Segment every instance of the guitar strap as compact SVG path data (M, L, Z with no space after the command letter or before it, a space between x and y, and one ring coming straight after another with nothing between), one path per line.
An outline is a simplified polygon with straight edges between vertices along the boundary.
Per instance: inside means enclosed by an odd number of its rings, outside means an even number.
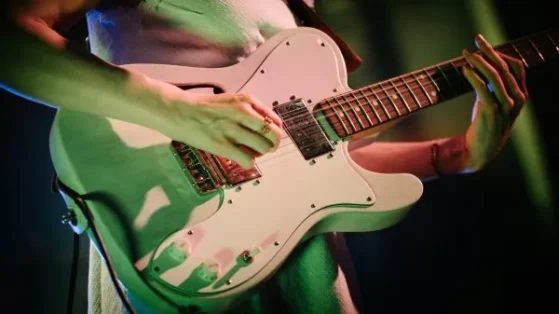
M352 73L354 71L362 64L362 58L338 35L318 16L314 9L310 7L302 0L285 0L288 6L298 20L300 20L303 26L312 27L316 28L324 32L334 40L340 49L345 61L348 73Z

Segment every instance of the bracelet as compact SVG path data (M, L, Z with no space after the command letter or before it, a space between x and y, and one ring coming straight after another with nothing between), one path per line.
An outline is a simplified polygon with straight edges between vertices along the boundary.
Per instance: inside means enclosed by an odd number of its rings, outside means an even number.
M437 162L438 156L439 144L438 143L434 143L431 147L431 160L433 168L435 173L438 177L442 177L444 176L440 170Z

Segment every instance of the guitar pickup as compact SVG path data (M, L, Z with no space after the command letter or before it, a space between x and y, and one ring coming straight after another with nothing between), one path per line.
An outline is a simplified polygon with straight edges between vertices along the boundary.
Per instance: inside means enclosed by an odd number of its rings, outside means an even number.
M301 99L296 99L285 103L274 105L274 110L282 119L285 129L305 159L309 160L328 153L334 150L334 148L324 132L312 114Z

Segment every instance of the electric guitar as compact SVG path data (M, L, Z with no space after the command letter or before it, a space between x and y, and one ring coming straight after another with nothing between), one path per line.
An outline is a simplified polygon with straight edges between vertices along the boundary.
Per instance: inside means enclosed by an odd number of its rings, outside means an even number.
M184 88L200 87L203 92L246 93L271 106L282 119L285 132L288 136L277 151L258 158L253 169L243 169L236 163L175 141L151 129L122 121L66 110L58 110L51 132L51 155L58 177L71 192L62 193L73 213L72 226L75 232L88 234L108 265L120 288L126 291L126 302L139 304L134 311L143 312L145 307L159 313L183 313L185 308L198 309L206 313L221 313L249 295L276 272L298 244L318 234L332 232L369 232L389 227L402 220L409 209L422 195L423 187L419 178L409 174L383 174L367 171L353 162L348 153L348 140L367 134L376 134L402 118L471 91L471 87L461 73L465 60L458 58L355 90L349 88L344 60L334 41L324 33L313 28L298 28L280 33L266 42L246 60L229 67L211 69L159 64L130 64L125 67ZM559 57L559 35L554 31L535 34L495 48L520 60L530 69Z

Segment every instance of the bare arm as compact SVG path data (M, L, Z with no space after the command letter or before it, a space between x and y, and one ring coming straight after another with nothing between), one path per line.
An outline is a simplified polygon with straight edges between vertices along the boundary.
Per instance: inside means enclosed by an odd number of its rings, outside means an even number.
M427 180L436 178L440 175L450 175L472 172L474 170L467 167L468 155L467 151L465 147L464 137L458 137L454 138L446 138L429 141L415 142L398 142L394 143L378 142L361 147L356 149L351 152L351 156L354 161L364 168L373 171L383 173L410 173L423 180ZM433 157L433 149L436 149L435 155ZM439 147L433 147L435 143Z
M526 86L525 70L521 61L496 52L482 36L478 35L476 39L476 43L481 52L480 56L472 54L465 50L463 54L469 64L463 68L464 75L471 85L476 93L473 120L463 136L416 143L375 143L359 148L352 152L353 159L363 167L372 171L388 173L411 173L424 180L437 177L439 175L449 175L473 172L481 169L500 152L507 141L512 127L516 118L527 101L529 95Z
M148 115L153 115L153 120L164 118L159 116L165 111L159 111L149 107L146 101L135 102L134 98L140 97L155 98L156 93L149 93L148 84L143 78L94 58L67 51L65 39L55 32L42 20L31 17L27 17L19 21L20 25L25 24L25 28L4 21L0 35L5 45L0 72L1 86L7 90L34 101L45 105L117 118L149 126Z
M135 73L107 63L84 51L78 52L70 49L66 40L51 28L60 16L72 15L83 7L44 6L18 14L12 19L1 19L0 38L4 45L0 68L0 87L41 104L64 109L68 109L126 121L157 130L171 138L221 156L228 157L246 167L251 166L256 156L277 148L281 134L279 116L249 96L224 94L204 96L186 92L170 84L151 79L139 73ZM274 122L271 132L260 135L259 131L265 124L264 116L270 116ZM74 3L76 1L56 0L62 2ZM42 4L51 2L37 1Z

